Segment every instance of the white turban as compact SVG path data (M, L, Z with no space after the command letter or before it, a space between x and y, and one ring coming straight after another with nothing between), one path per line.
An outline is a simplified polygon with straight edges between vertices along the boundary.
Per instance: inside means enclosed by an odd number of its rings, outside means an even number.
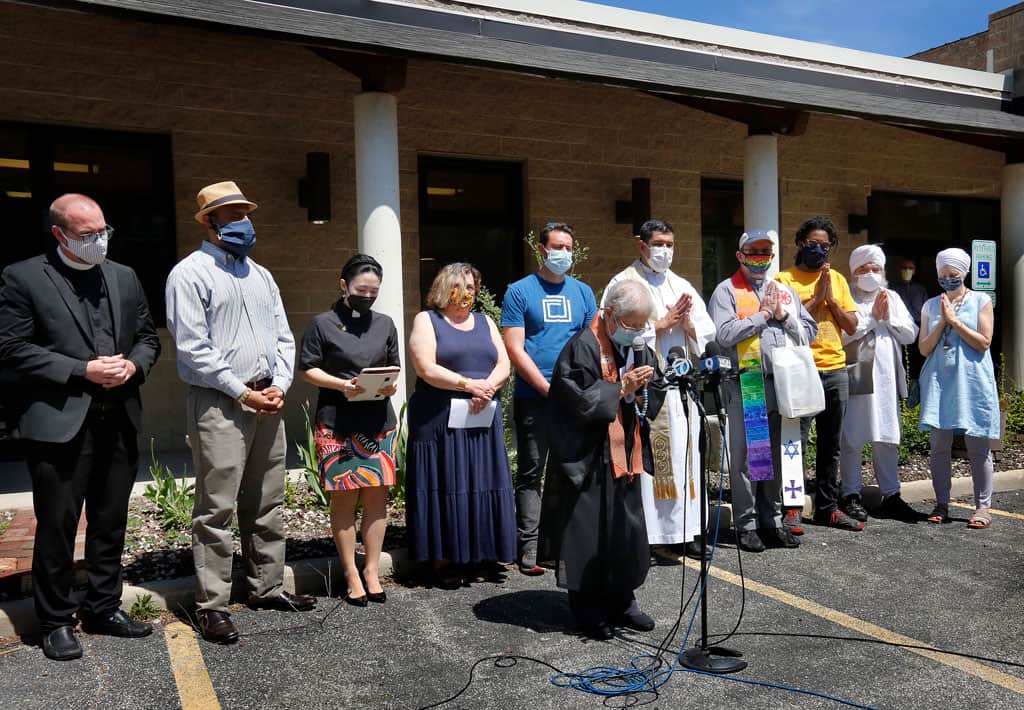
M874 244L866 244L856 248L851 252L850 259L850 271L852 275L857 269L866 264L877 264L884 269L886 262L885 254L879 246Z
M969 272L971 261L970 255L962 249L953 247L943 250L938 253L936 257L936 270L940 270L945 266L951 266L960 272L965 275Z

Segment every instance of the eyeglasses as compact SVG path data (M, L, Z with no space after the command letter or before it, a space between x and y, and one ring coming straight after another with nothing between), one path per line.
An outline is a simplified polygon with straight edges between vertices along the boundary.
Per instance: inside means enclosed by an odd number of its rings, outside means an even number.
M746 256L754 256L769 257L773 256L773 250L754 250L752 251L741 251L742 254Z
M114 228L109 225L105 225L104 229L100 231L88 233L77 233L72 230L61 227L57 227L66 238L70 234L75 240L90 243L94 243L102 238L111 239L114 233Z
M813 246L822 249L827 252L830 251L832 246L830 242L826 241L807 241L805 246Z

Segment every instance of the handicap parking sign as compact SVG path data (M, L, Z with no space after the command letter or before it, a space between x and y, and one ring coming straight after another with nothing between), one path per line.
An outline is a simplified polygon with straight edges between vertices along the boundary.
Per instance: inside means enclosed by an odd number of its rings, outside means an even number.
M971 286L974 290L992 291L996 290L996 243L991 240L972 240L972 263Z

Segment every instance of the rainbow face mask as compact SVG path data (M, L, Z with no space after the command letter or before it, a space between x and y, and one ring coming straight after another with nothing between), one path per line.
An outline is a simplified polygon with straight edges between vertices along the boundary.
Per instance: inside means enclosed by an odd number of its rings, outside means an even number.
M756 274L761 274L767 272L772 263L772 256L752 255L744 256L743 264L752 272Z
M471 308L475 301L475 293L463 287L453 287L450 294L449 300L449 304L461 309L467 310Z

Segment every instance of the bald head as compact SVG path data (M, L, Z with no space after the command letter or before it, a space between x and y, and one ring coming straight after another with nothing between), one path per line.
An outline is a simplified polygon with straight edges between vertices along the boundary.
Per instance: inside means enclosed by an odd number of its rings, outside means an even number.
M49 219L51 224L63 228L67 228L76 233L88 233L102 230L105 225L105 221L101 208L94 200L83 194L69 193L61 196L54 200L49 209Z

